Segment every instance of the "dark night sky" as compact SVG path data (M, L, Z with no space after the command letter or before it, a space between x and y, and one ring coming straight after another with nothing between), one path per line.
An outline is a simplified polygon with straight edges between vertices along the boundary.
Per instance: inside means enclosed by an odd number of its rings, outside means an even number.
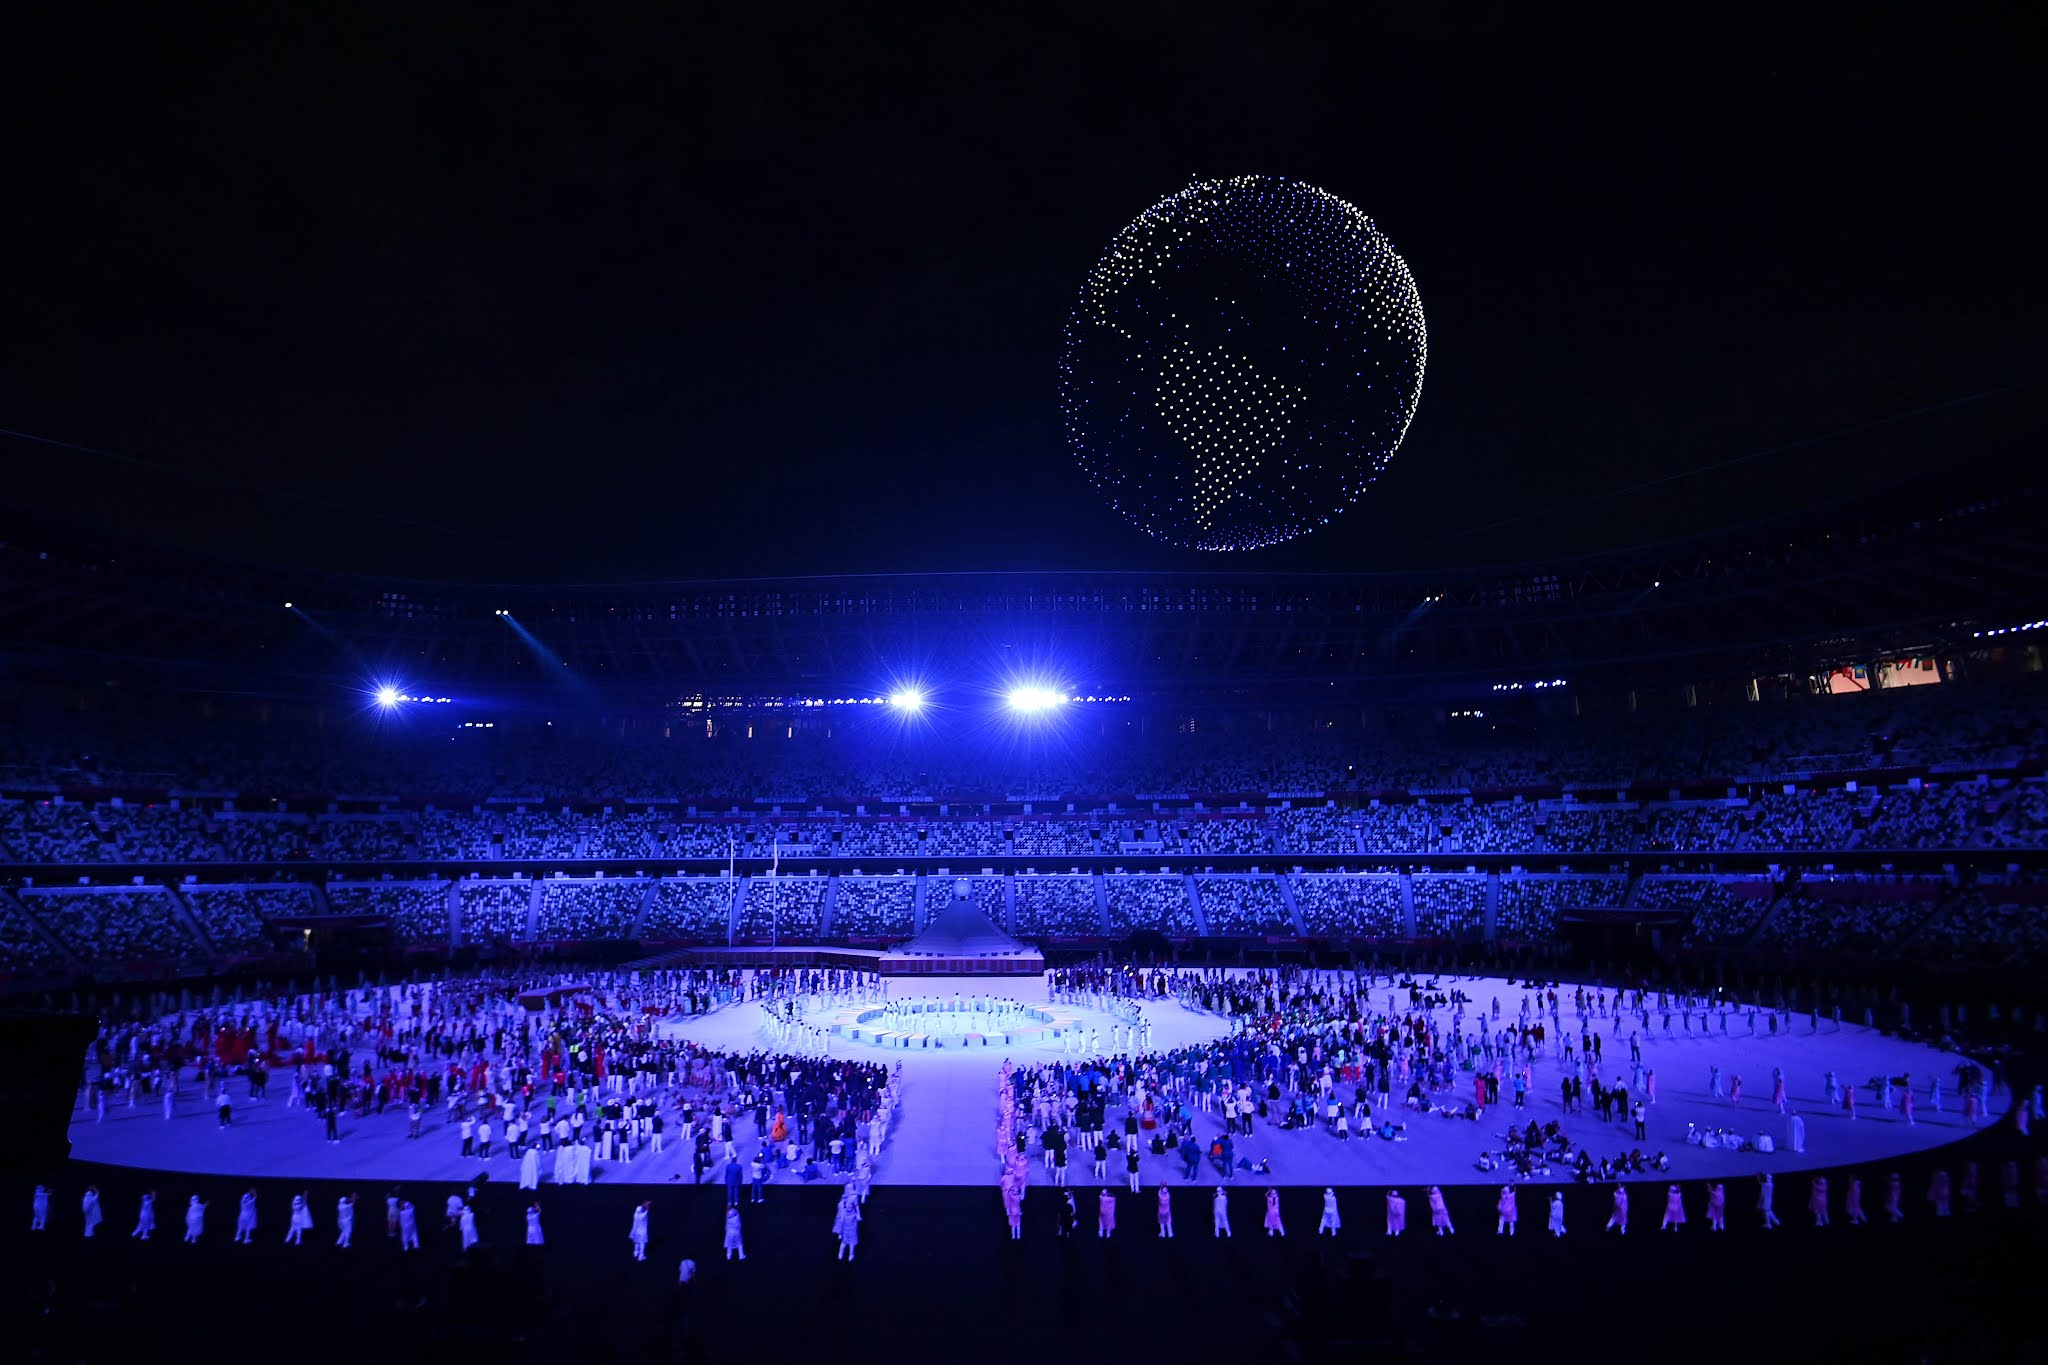
M2019 5L1897 21L1847 9L1823 25L1806 6L1702 10L1682 28L1659 6L1561 24L1526 6L1455 26L1334 6L1317 20L1155 5L954 8L912 18L850 6L735 28L604 30L500 10L49 6L5 42L7 293L0 426L120 453L121 461L0 440L5 495L137 535L315 568L524 580L1031 567L1369 568L1594 549L1694 530L1847 491L2039 424L2038 387L1617 496L1615 490L2047 374L2038 179L2040 11ZM1237 561L1159 547L1102 507L1068 459L1055 396L1060 330L1084 273L1120 226L1191 178L1252 171L1307 178L1371 213L1412 265L1430 321L1429 371L1409 443L1368 501L1313 538Z

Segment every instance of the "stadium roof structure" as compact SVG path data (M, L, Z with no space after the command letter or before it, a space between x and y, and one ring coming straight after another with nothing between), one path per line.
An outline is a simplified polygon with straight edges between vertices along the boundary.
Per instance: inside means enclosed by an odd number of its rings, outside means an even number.
M0 645L19 667L93 675L235 676L242 685L290 694L398 668L438 689L543 687L568 679L608 699L842 691L874 684L902 660L997 657L1018 662L1057 657L1078 686L1129 694L1341 699L1358 685L1476 683L1569 677L1575 685L1793 673L1846 663L1967 649L1979 633L2048 615L2048 483L2034 460L2027 480L1945 475L1940 487L1902 486L1828 510L1693 539L1520 566L1336 575L1238 571L960 573L560 586L470 586L268 571L185 553L109 544L23 512L0 513Z

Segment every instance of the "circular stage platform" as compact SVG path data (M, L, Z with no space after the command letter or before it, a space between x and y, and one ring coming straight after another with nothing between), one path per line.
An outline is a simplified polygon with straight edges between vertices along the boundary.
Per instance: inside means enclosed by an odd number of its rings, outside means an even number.
M950 997L920 996L839 1005L827 1004L804 1013L804 1024L858 1045L909 1052L986 1049L1026 1054L1050 1051L1078 1057L1104 1051L1142 1050L1148 1005L1110 1001L1101 1006L1049 1001L1034 1004L1012 998L960 993Z
M1664 1038L1658 1017L1654 1036L1642 1039L1644 1066L1656 1073L1656 1103L1647 1107L1645 1138L1637 1140L1631 1123L1600 1121L1588 1094L1580 1113L1563 1110L1555 1051L1534 1066L1534 1085L1522 1111L1504 1099L1476 1121L1393 1107L1383 1115L1404 1126L1399 1140L1337 1139L1322 1128L1284 1131L1260 1119L1236 1153L1271 1163L1260 1183L1315 1186L1500 1184L1503 1173L1479 1169L1480 1154L1499 1150L1507 1126L1554 1120L1573 1143L1598 1157L1664 1151L1672 1163L1666 1180L1728 1178L1882 1162L1963 1138L1973 1131L1960 1112L1955 1073L1966 1057L1852 1024L1795 1017L1788 1033L1748 1037L1746 1017L1731 1021L1730 1032ZM998 1067L1060 1063L1089 1027L1107 1051L1111 1015L1049 999L1042 979L1004 979L995 998L986 978L917 980L915 994L894 1000L999 1002L1029 1023L1007 1030L970 1026L1000 1013L963 1009L940 1030L895 1027L926 1012L888 1012L884 1002L830 1004L815 1010L825 1057L901 1065L904 1097L876 1168L883 1184L992 1185L999 1169L993 1145ZM278 1099L235 1107L233 1128L221 1130L189 1089L175 1119L166 1121L157 1107L112 1108L102 1124L81 1110L70 1129L76 1157L113 1164L219 1175L424 1181L515 1180L517 1164L499 1155L483 1163L461 1157L459 1139L438 1110L429 1114L422 1139L408 1141L403 1111L344 1120L342 1142L325 1143L319 1119ZM808 1050L776 1038L776 1024L762 1005L749 1003L661 1027L714 1049L738 1052ZM1206 1043L1228 1035L1230 1021L1162 1000L1143 1005L1155 1053ZM597 1166L600 1183L665 1183L690 1178L687 1153L672 1141L664 1152ZM1497 995L1512 1019L1523 991L1503 979L1443 977L1436 984L1486 1006ZM1145 1154L1144 1183L1213 1183L1223 1174L1208 1160L1190 1182L1179 1159ZM1912 1076L1915 1116L1880 1107L1872 1080ZM1805 1152L1790 1150L1790 1120L1770 1103L1772 1068L1784 1071L1789 1106L1805 1124ZM1629 1078L1628 1036L1601 1022L1606 1076ZM1855 1117L1825 1101L1829 1073L1860 1090ZM1730 1131L1750 1148L1694 1146L1687 1133ZM1712 1069L1744 1082L1740 1102L1710 1093ZM1204 1148L1222 1132L1217 1114L1195 1114L1196 1137ZM759 1144L750 1117L735 1123L742 1160ZM1471 1075L1462 1071L1441 1101L1470 1102ZM2011 1098L2001 1092L1983 1125L2005 1118ZM1939 1113L1930 1104L1929 1083L1939 1076L1945 1096ZM1563 1020L1576 1038L1578 1025L1567 1003ZM1122 1107L1111 1105L1112 1127L1121 1132ZM1563 1184L1563 1170L1531 1184ZM1450 1010L1440 1007L1434 1017L1448 1030ZM1086 1162L1070 1174L1088 1185ZM1034 1159L1032 1180L1048 1178Z

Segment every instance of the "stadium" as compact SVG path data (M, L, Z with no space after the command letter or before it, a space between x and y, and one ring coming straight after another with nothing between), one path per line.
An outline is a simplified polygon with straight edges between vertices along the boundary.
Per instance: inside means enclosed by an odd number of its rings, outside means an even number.
M324 1360L337 1317L411 1358L463 1350L545 1360L850 1346L880 1358L964 1343L994 1315L1023 1350L1145 1345L1468 1359L1598 1338L1659 1359L1834 1347L1927 1359L2027 1359L2042 1343L2016 1295L2048 1209L2040 1076L2048 1021L2048 485L2031 381L1903 409L1885 393L1822 436L1727 464L1733 484L1679 517L1627 516L1687 471L1574 494L1523 554L1397 523L1463 524L1400 481L1433 412L1424 355L1460 394L1459 304L1423 319L1432 279L1347 198L1283 176L1199 179L1098 240L1043 394L1072 458L1049 494L977 482L969 460L915 513L797 460L784 473L816 495L742 511L743 470L713 476L651 573L583 573L661 478L654 456L593 520L558 461L447 458L449 484L522 481L454 530L452 501L261 489L271 450L156 464L123 439L0 431L23 477L0 501L0 966L16 1140L0 1168L21 1359L132 1354L181 1313L233 1317L277 1349ZM1031 560L927 528L961 513L1078 529ZM1803 497L1769 469L1785 454L1872 472ZM819 541L846 561L915 567L812 573Z

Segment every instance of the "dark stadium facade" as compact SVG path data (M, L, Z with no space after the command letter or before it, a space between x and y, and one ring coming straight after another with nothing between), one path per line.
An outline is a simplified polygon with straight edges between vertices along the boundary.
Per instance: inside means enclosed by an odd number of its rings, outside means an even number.
M427 687L513 694L577 683L584 701L638 708L692 695L792 699L870 690L907 659L980 662L1055 657L1080 686L1153 700L1284 705L1483 694L1496 683L1564 678L1582 695L1603 688L1809 677L1833 667L1909 655L1962 660L2004 637L1987 634L2048 614L2048 500L2042 487L1984 471L1974 487L1952 477L1940 492L1916 485L1792 519L1729 530L1710 537L1519 566L1362 574L1068 572L857 576L595 585L459 585L296 574L99 541L75 528L14 515L0 533L0 638L17 672L315 698L395 668Z

